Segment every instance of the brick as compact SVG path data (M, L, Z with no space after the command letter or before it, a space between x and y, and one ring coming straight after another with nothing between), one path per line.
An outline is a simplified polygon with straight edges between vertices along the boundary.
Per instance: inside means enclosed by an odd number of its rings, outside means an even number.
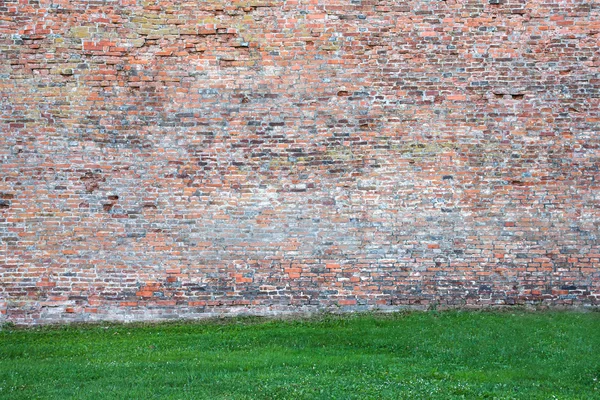
M36 285L37 287L48 288L54 287L56 286L56 282L40 281L42 282L37 282Z

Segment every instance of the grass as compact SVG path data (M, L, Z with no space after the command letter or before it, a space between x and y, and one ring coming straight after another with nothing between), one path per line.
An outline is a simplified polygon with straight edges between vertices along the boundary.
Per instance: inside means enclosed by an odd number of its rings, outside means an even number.
M225 321L148 325L95 325L17 329L9 327L0 332L0 399L349 399L553 399L600 399L600 313L526 313L458 312L454 311L384 315L324 316L307 320L278 320L236 319Z

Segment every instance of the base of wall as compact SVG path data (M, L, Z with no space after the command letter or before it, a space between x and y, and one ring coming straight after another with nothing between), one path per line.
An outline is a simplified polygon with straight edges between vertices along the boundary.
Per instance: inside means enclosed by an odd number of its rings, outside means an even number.
M557 310L582 311L600 311L600 303L593 304L553 299L545 301L523 301L512 304L502 303L469 303L465 301L443 302L432 302L428 304L404 304L388 305L364 304L342 305L337 304L321 305L286 306L287 305L251 306L219 305L203 306L149 307L119 306L88 309L83 309L61 306L50 307L32 303L27 308L21 304L16 307L5 305L0 310L0 326L7 323L23 326L81 323L116 322L122 323L145 322L160 322L182 320L199 320L217 318L248 316L278 318L291 317L296 318L322 314L345 314L365 312L390 313L406 311L465 310L478 311L523 310L532 311Z

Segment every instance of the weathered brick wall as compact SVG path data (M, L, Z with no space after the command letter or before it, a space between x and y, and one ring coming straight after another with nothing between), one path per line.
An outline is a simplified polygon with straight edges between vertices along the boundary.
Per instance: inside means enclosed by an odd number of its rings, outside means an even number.
M277 313L326 309L354 310L401 307L523 305L595 307L600 303L600 53L600 2L575 0L283 1L3 0L0 9L0 318L20 323L109 319L131 320L206 316L224 312Z

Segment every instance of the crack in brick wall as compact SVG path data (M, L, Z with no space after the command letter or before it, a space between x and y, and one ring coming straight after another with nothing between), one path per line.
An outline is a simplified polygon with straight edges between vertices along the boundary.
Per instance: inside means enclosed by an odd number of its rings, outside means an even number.
M479 1L283 1L7 0L0 7L0 319L28 324L75 321L192 318L222 314L272 314L315 311L490 306L597 307L600 301L600 52L600 5L595 2L497 0Z

